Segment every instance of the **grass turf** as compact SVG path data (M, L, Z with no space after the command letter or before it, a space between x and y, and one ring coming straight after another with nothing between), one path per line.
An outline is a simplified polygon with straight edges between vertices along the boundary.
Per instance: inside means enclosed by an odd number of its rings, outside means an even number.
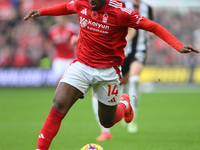
M80 99L72 108L64 119L57 135L54 139L49 150L80 150L81 147L89 143L96 143L102 146L106 150L129 150L127 149L136 150L196 150L200 149L200 108L199 110L200 102L200 92L186 93L188 92L180 93L143 93L140 100L139 114L137 120L139 127L139 132L136 134L129 134L123 126L119 123L110 129L113 135L113 140L110 141L100 142L95 141L95 139L100 133L100 131L93 114L91 100L91 92L89 92L83 100ZM44 121L46 118L52 105L52 101L55 88L0 88L0 150L21 150L36 149L37 138Z

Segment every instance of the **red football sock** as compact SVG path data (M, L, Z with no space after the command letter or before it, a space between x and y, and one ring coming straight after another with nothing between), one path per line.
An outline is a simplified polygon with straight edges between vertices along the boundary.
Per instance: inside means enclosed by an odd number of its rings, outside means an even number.
M109 125L104 125L105 128L110 128L111 127L118 122L123 118L126 110L126 106L122 103L118 103L117 108L115 119L113 123Z
M40 132L37 145L37 149L40 150L48 150L48 149L50 145L52 140L57 133L60 127L62 119L63 119L65 115L63 114L55 108L53 107L52 107L48 116L45 121L43 126Z

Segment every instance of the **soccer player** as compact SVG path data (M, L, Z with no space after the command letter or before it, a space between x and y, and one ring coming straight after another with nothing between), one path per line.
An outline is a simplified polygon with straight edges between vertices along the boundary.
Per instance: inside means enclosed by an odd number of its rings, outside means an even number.
M130 27L129 30L127 37L127 42L128 40L125 50L126 57L125 58L122 69L123 78L126 79L121 83L123 84L124 82L124 92L128 94L130 98L132 109L133 107L134 113L134 118L132 122L128 124L127 125L127 129L129 133L136 133L138 129L136 121L137 111L138 107L139 95L140 75L141 72L145 63L147 49L148 47L148 40L153 37L153 33L142 30L134 30ZM153 20L153 10L151 6L145 3L140 0L131 0L126 2L126 7L127 7L133 10L138 14L139 14L151 20Z
M80 29L80 33L76 49L77 59L69 67L60 81L54 95L53 106L50 111L49 115L48 115L40 132L37 145L37 150L47 150L60 128L61 122L74 103L80 98L84 97L90 87L92 87L95 95L97 96L98 102L98 111L100 122L104 127L108 128L113 126L123 118L127 124L133 120L133 112L128 95L126 94L119 95L119 85L121 78L121 66L123 63L124 57L124 48L126 45L126 38L128 27L150 31L151 31L164 40L181 53L188 53L193 52L198 53L200 52L191 46L185 46L179 41L162 26L139 15L130 9L126 8L123 2L115 0L75 0L68 3L64 3L54 6L37 10L31 10L25 15L24 20L31 18L42 16L52 15L56 16L76 13L78 14Z
M75 58L75 47L70 44L71 39L73 36L78 34L79 30L79 29L76 24L72 23L69 17L67 16L56 16L58 17L54 17L55 23L50 29L49 32L49 44L48 44L50 48L48 49L52 49L52 47L54 47L53 56L52 68L55 75L58 80L59 80L65 71L67 67Z
M126 37L127 43L127 45L125 49L125 58L124 63L122 67L123 80L128 82L129 83L123 82L122 83L122 88L124 85L123 92L129 94L132 107L134 111L134 118L132 122L128 124L127 125L127 129L129 133L136 133L138 128L137 127L137 123L136 125L135 119L137 115L136 110L137 110L139 95L139 85L140 77L139 77L144 65L146 56L147 46L148 39L153 37L153 33L138 29L138 30L132 29L134 28L128 28L128 33ZM149 5L145 3L140 0L131 0L125 2L126 7L130 8L131 9L136 13L141 15L148 19L153 20L153 16L152 7ZM99 123L98 114L98 104L96 96L93 94L92 100L93 106L93 110L97 121L101 131L101 135L97 137L97 141L101 141L113 139L109 128L105 128Z

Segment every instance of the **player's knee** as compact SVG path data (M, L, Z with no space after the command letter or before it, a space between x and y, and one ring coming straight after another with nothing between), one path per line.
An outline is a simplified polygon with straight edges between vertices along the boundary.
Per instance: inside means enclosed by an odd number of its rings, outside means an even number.
M115 123L107 124L102 124L101 122L101 125L105 128L109 128L113 126L114 124Z
M109 120L106 120L100 119L100 123L103 127L108 128L112 127L114 124L113 125L113 121Z
M140 80L140 77L138 76L130 76L129 79L129 84L139 84Z
M113 126L115 124L110 124L112 125L101 125L105 128L109 128Z
M65 106L63 102L62 103L62 99L61 101L58 97L54 97L53 102L53 107L54 107L59 110L62 110L64 107Z

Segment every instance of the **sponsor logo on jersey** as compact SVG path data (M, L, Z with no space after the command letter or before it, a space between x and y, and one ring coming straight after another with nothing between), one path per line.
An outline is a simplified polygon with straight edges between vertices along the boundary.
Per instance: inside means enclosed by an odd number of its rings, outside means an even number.
M85 9L81 11L82 14L87 15L87 9Z
M83 17L79 17L80 21L81 28L82 26L84 28L88 25L95 27L99 29L109 29L109 26L107 25L102 24L97 22L95 22L89 19L87 19Z

